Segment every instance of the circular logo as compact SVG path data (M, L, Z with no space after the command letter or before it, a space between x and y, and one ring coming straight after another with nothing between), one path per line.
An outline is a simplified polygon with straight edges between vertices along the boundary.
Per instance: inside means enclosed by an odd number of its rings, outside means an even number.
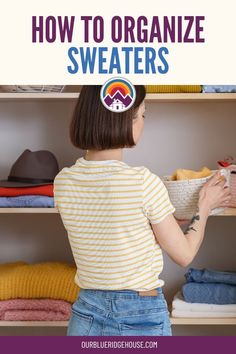
M135 100L136 96L135 88L127 79L121 78L114 78L107 81L102 87L100 93L100 97L103 104L107 109L111 111L116 113L123 112L131 108Z

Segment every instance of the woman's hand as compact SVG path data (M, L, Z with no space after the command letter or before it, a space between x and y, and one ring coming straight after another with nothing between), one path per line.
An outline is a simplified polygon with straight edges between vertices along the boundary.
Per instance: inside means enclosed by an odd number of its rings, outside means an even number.
M207 181L202 188L199 194L199 200L198 205L199 209L203 208L208 210L209 214L212 209L219 207L227 207L229 204L231 197L230 191L229 187L225 187L225 177L222 181L220 170L214 174L212 178Z

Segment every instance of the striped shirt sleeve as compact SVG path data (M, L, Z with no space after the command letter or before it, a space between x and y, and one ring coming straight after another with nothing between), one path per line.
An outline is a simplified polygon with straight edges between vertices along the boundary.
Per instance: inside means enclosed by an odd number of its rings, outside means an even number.
M149 169L145 169L144 175L143 188L143 208L145 216L149 219L150 223L155 224L160 222L165 219L165 217L172 213L174 213L175 209L170 200L168 192L164 184L160 178L156 175L152 173Z
M59 175L59 174L55 177L53 185L54 201L54 207L57 208L58 208L57 197L57 189L58 191L57 185L58 181L57 183L57 178Z

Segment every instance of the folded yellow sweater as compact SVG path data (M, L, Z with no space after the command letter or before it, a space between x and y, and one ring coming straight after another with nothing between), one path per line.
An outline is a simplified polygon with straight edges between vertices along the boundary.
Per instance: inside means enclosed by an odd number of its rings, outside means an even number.
M199 171L188 170L182 169L177 169L173 174L170 179L171 180L173 181L178 180L184 180L202 178L207 177L211 175L212 175L212 171L206 167L204 167Z
M148 93L201 93L202 89L203 88L199 85L147 85L145 86L147 94Z
M47 262L31 264L21 261L16 261L18 262L10 263L0 264L0 300L5 300L19 298L47 298L64 300L73 303L76 299L80 288L75 284L74 279L76 272L76 267L64 262Z

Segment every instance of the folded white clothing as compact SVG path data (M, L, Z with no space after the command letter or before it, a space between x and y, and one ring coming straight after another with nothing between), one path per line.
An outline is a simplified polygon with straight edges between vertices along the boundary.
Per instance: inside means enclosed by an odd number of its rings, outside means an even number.
M172 303L172 306L173 310L183 311L187 311L188 313L193 312L200 312L204 313L207 312L228 313L230 312L234 313L234 318L236 315L236 304L228 304L222 305L214 304L194 303L189 303L185 301L180 291L174 296L174 299Z
M232 312L220 311L222 312L216 312L198 311L200 312L195 311L181 310L173 309L171 313L172 317L191 318L232 318L236 318L236 311Z

